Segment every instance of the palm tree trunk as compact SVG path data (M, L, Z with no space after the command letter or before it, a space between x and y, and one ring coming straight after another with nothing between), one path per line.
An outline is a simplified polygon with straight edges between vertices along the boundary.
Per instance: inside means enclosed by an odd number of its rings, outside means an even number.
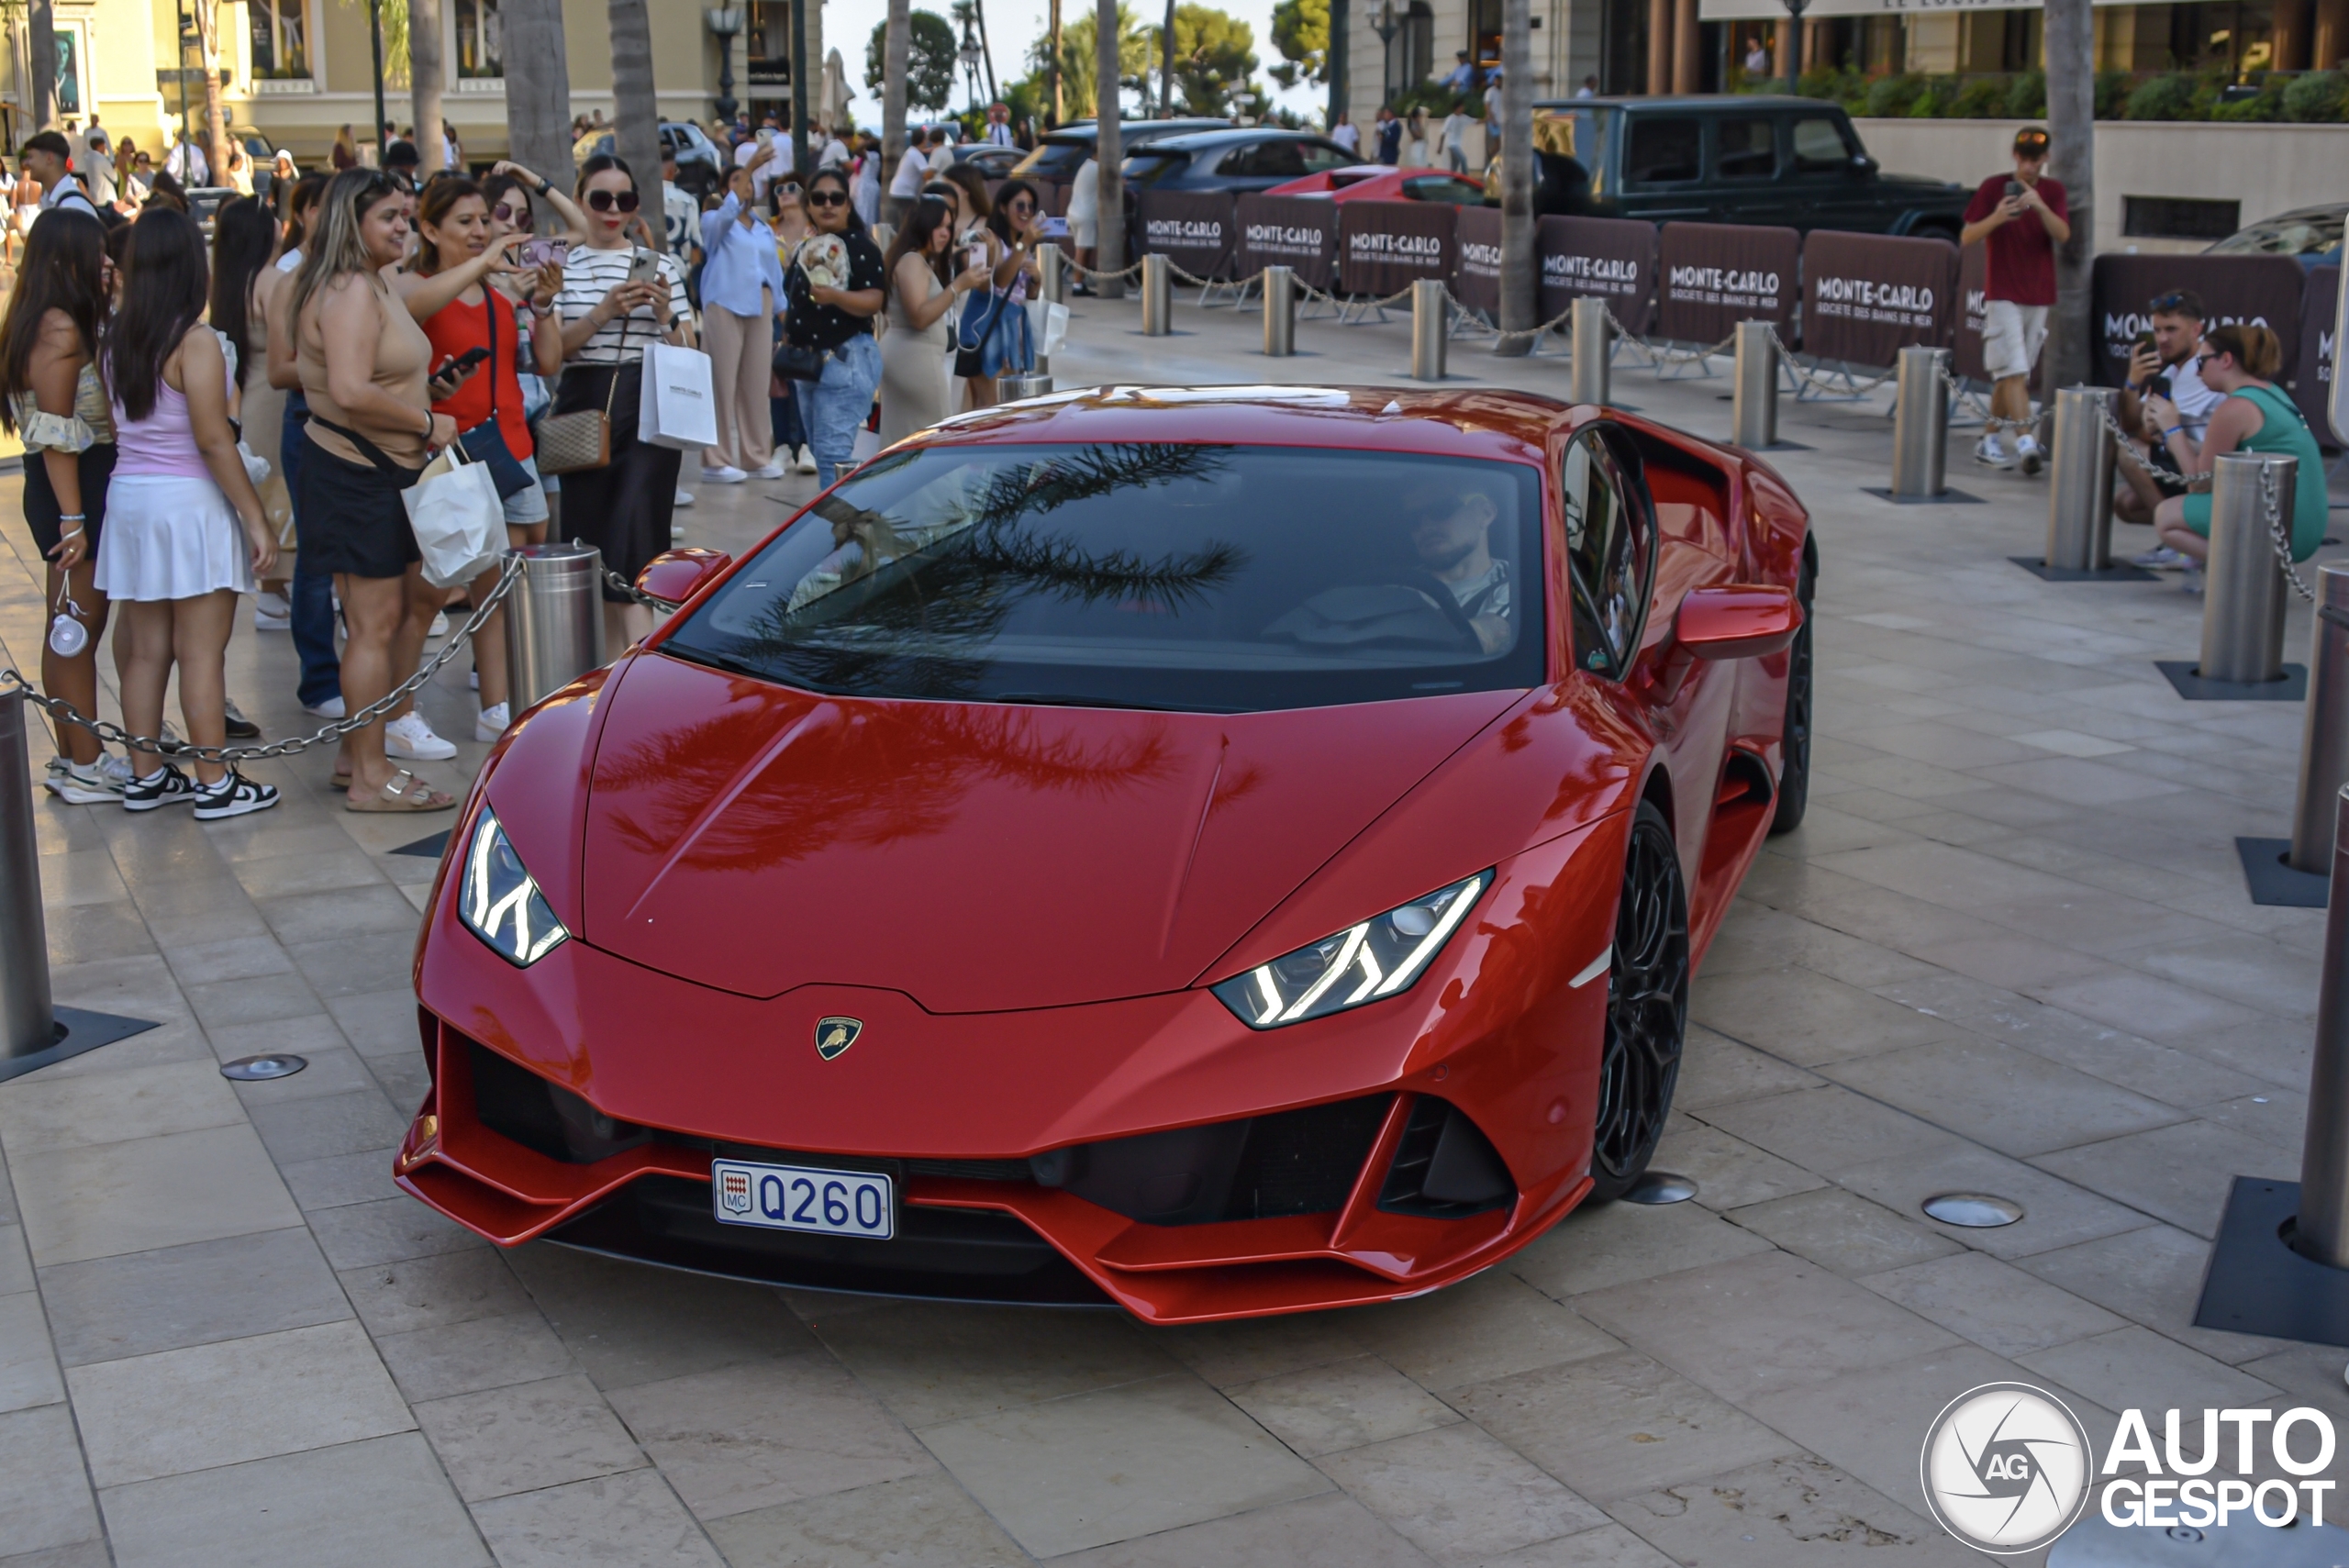
M2093 360L2092 271L2094 253L2094 26L2090 0L2045 0L2044 23L2048 123L2051 146L2049 172L2065 189L2072 238L2056 250L2057 301L2051 314L2044 381L2050 402L2056 388L2089 383Z
M1001 97L992 62L991 50L984 11L984 0L974 0L974 13L976 23L990 106Z
M568 191L574 180L569 129L572 115L568 91L567 59L562 0L501 0L505 29L503 55L511 158ZM562 227L550 207L540 201L533 208L542 231L552 232Z
M1121 33L1118 0L1098 0L1097 14L1096 95L1097 98L1097 170L1098 198L1097 267L1105 273L1122 272L1125 245L1122 171L1122 141L1119 119L1120 46ZM1112 276L1099 280L1100 297L1116 299L1123 296L1123 279Z
M1174 52L1173 30L1174 24L1175 0L1167 0L1162 39L1162 76L1160 104L1161 118L1170 117L1173 83Z
M884 86L883 146L883 178L885 193L889 190L905 150L907 72L909 61L909 0L889 0L885 44L885 82ZM885 201L885 216L893 226L902 221L902 209L907 205L904 199L890 195ZM801 90L795 82L794 93Z
M408 36L413 117L423 172L428 174L443 167L447 142L442 133L444 71L440 0L408 0Z
M1503 87L1500 122L1502 235L1500 277L1500 327L1504 332L1523 332L1536 321L1536 219L1532 199L1531 0L1504 0L1502 40ZM1505 357L1518 357L1531 351L1532 338L1500 339L1496 352Z
M204 96L205 150L214 186L228 185L228 139L221 94L217 0L195 0L192 8L198 35Z
M1050 44L1052 98L1052 128L1055 128L1066 119L1063 66L1062 0L1050 0Z
M613 118L615 147L634 172L645 218L656 249L663 245L659 112L653 80L651 31L646 0L607 0L615 106Z
M30 117L34 131L48 129L56 122L56 78L57 58L52 6L50 0L30 0L28 9L28 46L29 58Z

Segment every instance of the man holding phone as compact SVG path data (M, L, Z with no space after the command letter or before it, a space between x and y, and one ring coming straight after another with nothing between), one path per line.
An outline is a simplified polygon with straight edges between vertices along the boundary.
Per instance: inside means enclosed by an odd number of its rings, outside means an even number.
M2169 449L2167 431L2151 420L2147 406L2154 397L2166 398L2176 411L2178 428L2199 446L2210 416L2225 397L2202 383L2197 354L2208 315L2200 296L2190 290L2175 290L2154 298L2147 306L2148 328L2136 341L2121 399L2120 422L2123 429L2143 439L2138 448L2154 471L2140 483L2132 464L2122 464L2121 484L2115 485L2114 514L2120 521L2150 525L2160 498L2187 493L2187 484ZM2144 567L2184 566L2185 557L2158 544L2134 562Z
M2070 239L2066 195L2059 183L2043 175L2051 142L2044 128L2026 127L2017 132L2013 144L2014 172L1985 179L1965 211L1960 246L1987 245L1984 359L1994 385L1989 408L1994 420L2020 432L2011 457L1995 422L1977 444L1976 460L1998 467L2017 462L2026 473L2038 473L2044 456L2032 430L2029 378L2046 336L2048 310L2056 300L2054 247Z

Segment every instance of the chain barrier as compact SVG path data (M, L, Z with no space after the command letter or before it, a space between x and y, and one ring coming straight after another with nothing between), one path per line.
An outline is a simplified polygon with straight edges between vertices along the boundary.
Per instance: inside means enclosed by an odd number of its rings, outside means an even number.
M664 612L673 612L677 609L679 602L669 601L646 593L611 568L605 568L603 573L607 585L629 602Z
M1650 368L1659 370L1668 365L1694 363L1727 351L1734 346L1734 334L1707 348L1675 351L1664 349L1625 328L1612 311L1611 304L1603 306L1610 330L1616 338L1629 342L1647 356Z
M196 761L227 765L242 761L289 757L341 738L374 723L429 682L478 631L509 591L521 572L519 557L508 555L497 584L430 660L390 693L354 715L328 723L309 736L241 746L206 747L131 734L112 722L86 717L68 701L43 694L13 667L0 666L0 686L15 687L54 717L76 725L104 741L182 761Z
M2262 506L2267 525L2269 539L2286 579L2303 603L2316 604L2317 596L2312 587L2300 576L2293 557L2288 526L2282 515L2275 464L2264 462L2260 464L2258 481Z
M1885 370L1865 383L1855 382L1847 371L1841 373L1822 373L1813 366L1807 366L1796 360L1794 352L1781 339L1774 323L1768 326L1769 340L1778 360L1793 373L1799 384L1808 386L1826 396L1855 399L1865 395L1892 379L1897 373L1897 367ZM1838 373L1842 378L1843 385L1835 385Z
M2037 414L2021 420L2009 419L1993 413L1986 406L1976 405L1981 408L1985 437L2004 428L2035 436L2044 445L2042 428L2052 417L2052 405L2043 408ZM1937 371L1949 391L1962 402L1971 399L1974 395L1950 369L1946 357L1937 360Z

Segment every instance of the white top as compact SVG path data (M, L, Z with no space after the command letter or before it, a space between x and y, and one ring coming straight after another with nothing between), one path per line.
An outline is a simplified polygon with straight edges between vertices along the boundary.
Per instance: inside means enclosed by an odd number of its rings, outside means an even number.
M2199 377L2198 360L2190 356L2175 366L2165 366L2163 371L2170 379L2172 390L2171 401L2179 411L2184 430L2198 443L2201 441L2212 413L2227 395L2208 387Z
M287 250L280 257L275 265L278 272L290 274L298 268L303 257L303 252L299 246Z
M669 286L668 310L658 317L651 307L641 306L626 317L616 317L598 329L579 350L568 356L569 361L609 365L637 359L645 348L690 317L684 268L673 255L656 254L658 272ZM553 307L564 323L575 322L592 312L608 293L626 281L640 250L634 247L603 250L578 247L572 250L565 263L563 284L555 296Z
M96 217L96 206L72 173L63 174L52 186L42 191L38 204L42 210L51 210L70 203L74 204Z
M989 145L1007 148L1016 145L1013 130L1008 122L992 122L987 127L985 139Z
M694 197L671 182L662 183L662 210L664 221L665 241L671 253L682 255L689 243L698 243L701 212Z
M954 161L952 143L941 143L930 153L927 168L930 174L941 174L952 166Z
M1097 161L1088 157L1079 169L1071 190L1065 217L1070 225L1097 223L1098 218L1098 169Z
M844 165L848 160L848 150L844 143L835 138L826 140L815 161L818 168Z
M1359 129L1350 123L1336 126L1329 132L1330 139L1352 152L1359 152Z
M922 184L927 178L929 164L919 149L908 147L892 181L889 194L894 197L911 199L919 197Z

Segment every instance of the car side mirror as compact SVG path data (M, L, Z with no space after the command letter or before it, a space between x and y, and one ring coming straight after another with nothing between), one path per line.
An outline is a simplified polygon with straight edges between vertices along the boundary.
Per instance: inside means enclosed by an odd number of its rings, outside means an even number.
M1683 599L1676 612L1675 636L1696 657L1712 660L1731 660L1769 656L1787 649L1801 626L1804 613L1792 590L1779 585L1740 584L1693 589Z
M634 584L641 594L674 604L681 604L732 565L733 557L727 553L696 546L665 551L652 560L639 573Z
M1863 153L1854 155L1851 161L1851 168L1854 174L1864 176L1873 173L1876 168L1875 161L1868 155Z

